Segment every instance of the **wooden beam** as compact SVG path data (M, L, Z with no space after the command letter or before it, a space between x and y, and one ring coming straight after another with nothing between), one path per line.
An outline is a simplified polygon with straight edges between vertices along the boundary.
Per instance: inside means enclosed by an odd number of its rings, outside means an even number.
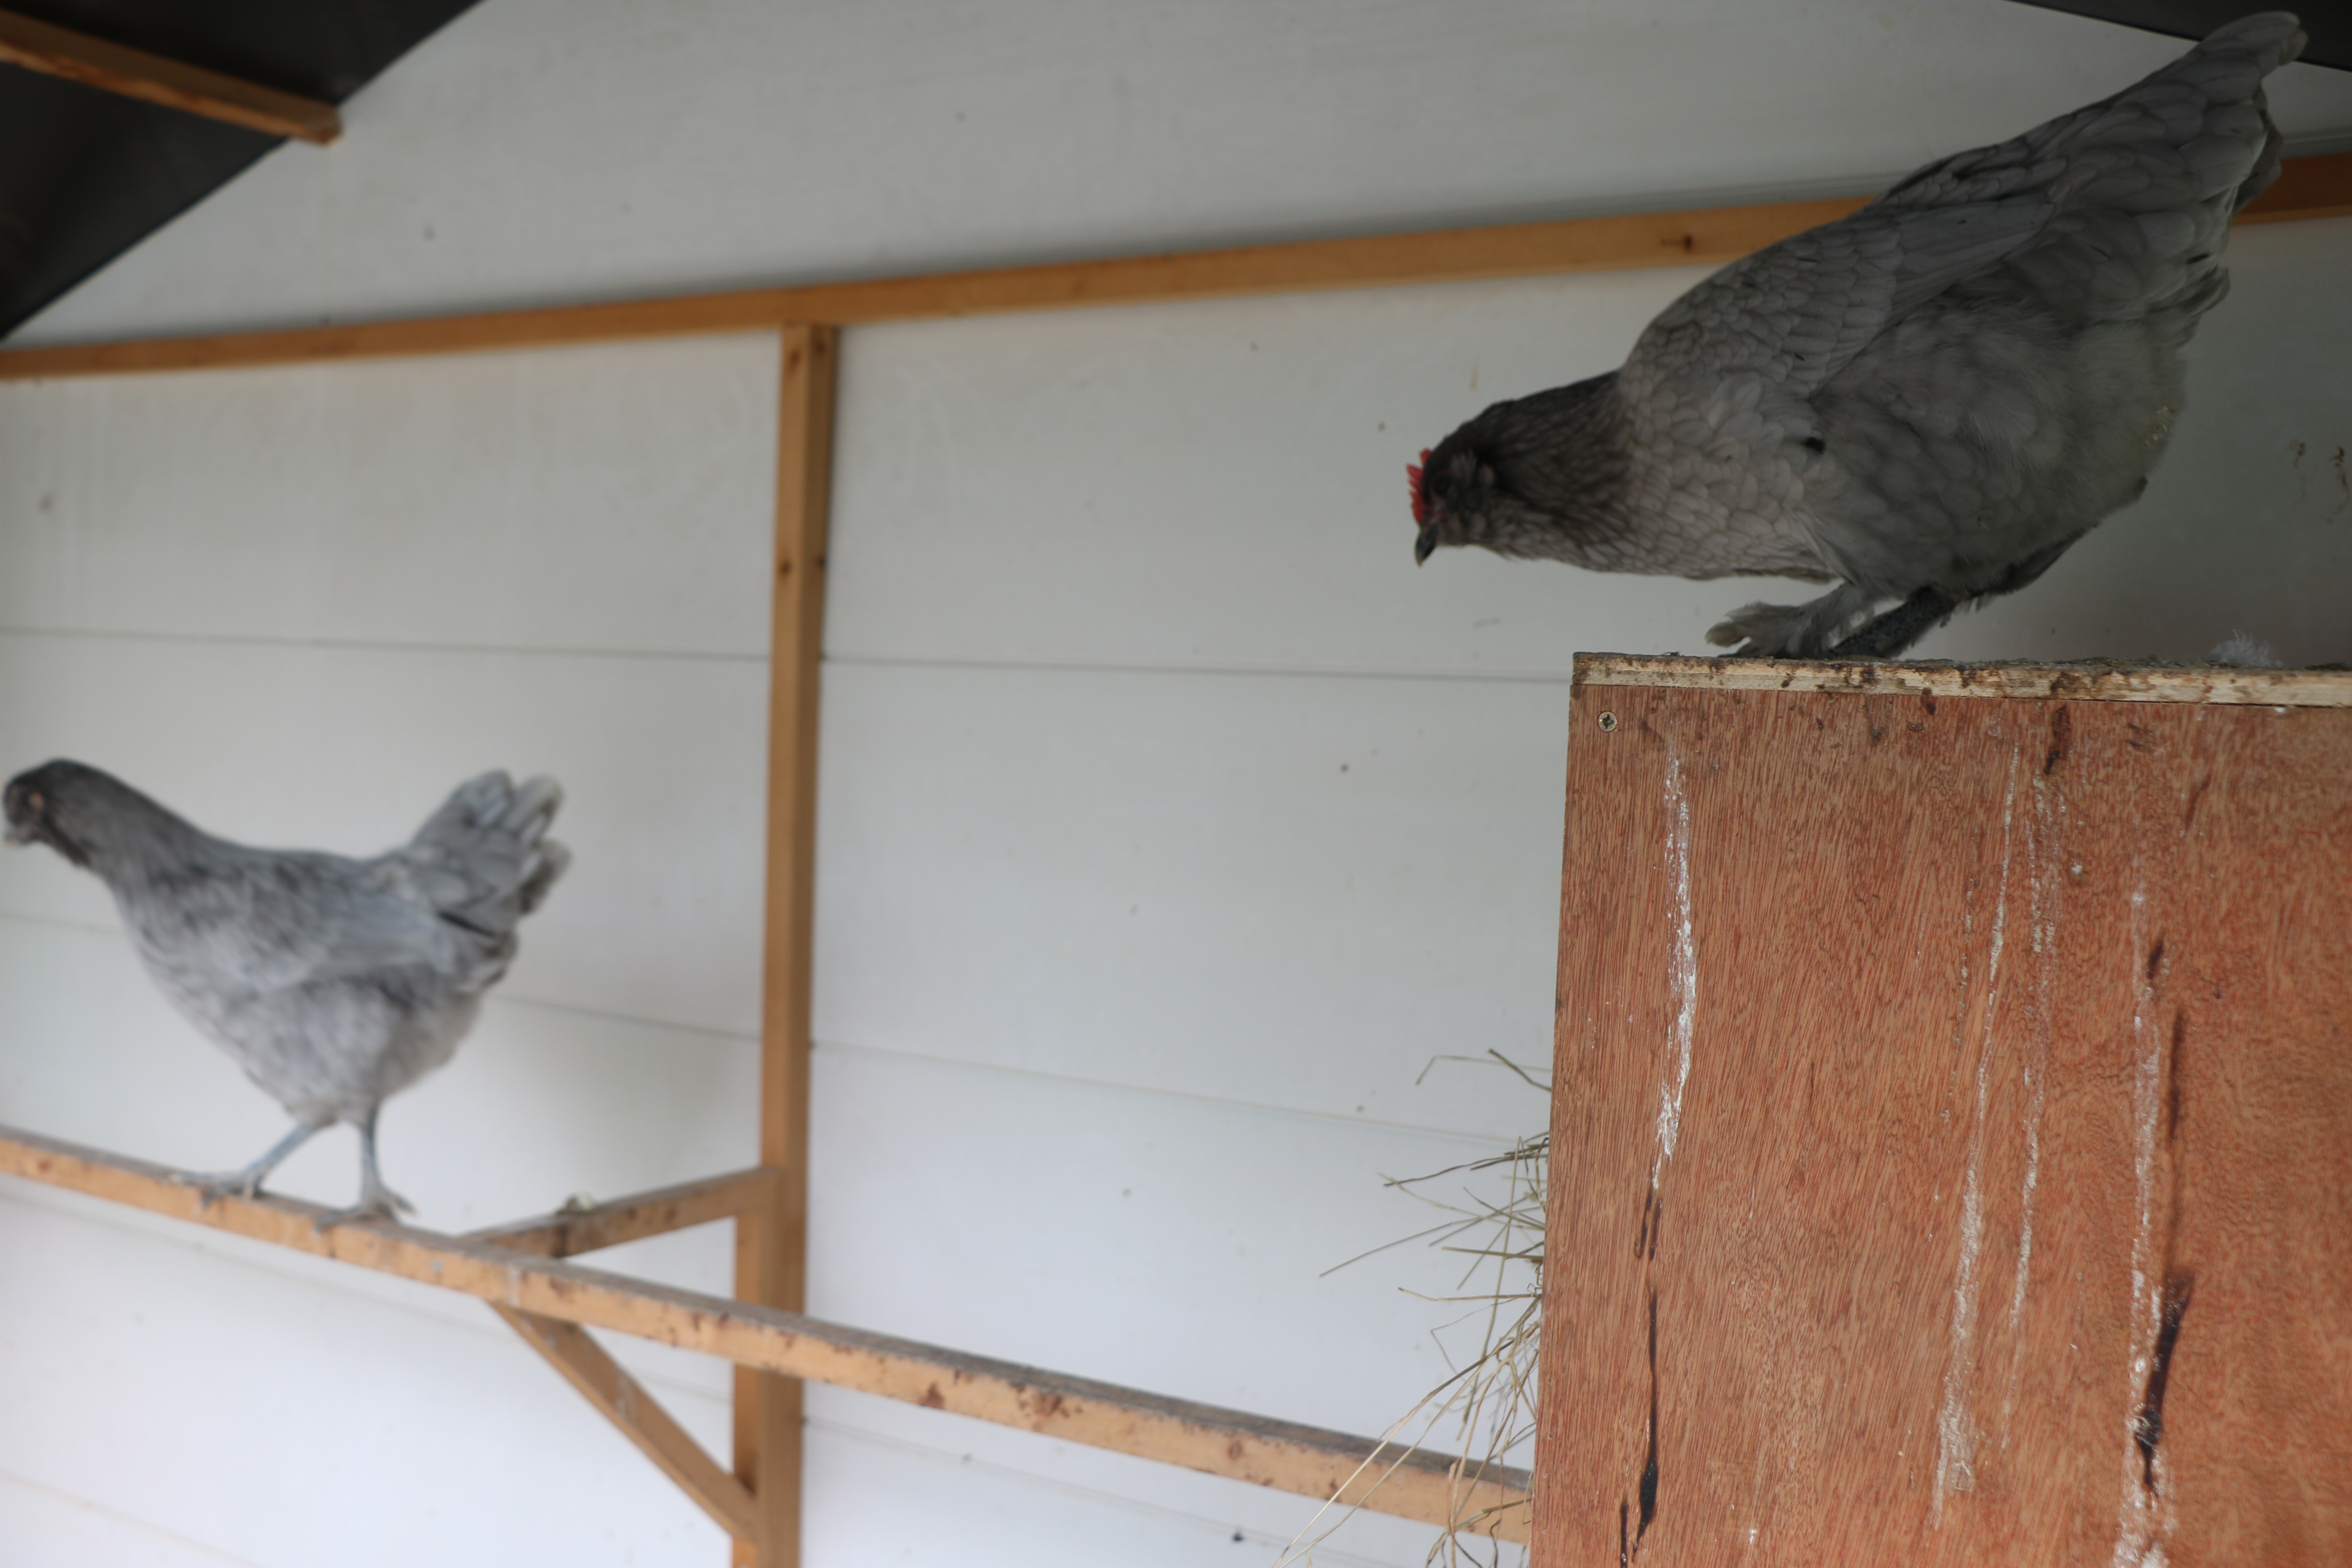
M520 349L601 342L773 330L793 321L839 325L1189 300L1423 284L1728 261L1864 205L1851 198L1411 233L913 277L356 324L0 351L0 381L297 363ZM2352 153L2290 160L2279 184L2240 216L2241 223L2324 216L2352 211Z
M808 1183L809 1071L819 701L837 335L831 326L793 324L782 331L772 591L772 655L760 1128L761 1157L771 1178L764 1203L737 1222L736 1296L744 1300L796 1312L804 1309ZM735 1471L748 1480L758 1507L758 1531L735 1542L736 1568L794 1568L798 1562L803 1391L797 1380L739 1366L735 1389Z
M2300 707L2352 707L2352 669L2300 670L2093 661L2071 665L2022 662L1971 663L1799 660L1588 653L1576 655L1573 680L1579 686L1661 687L1760 691L1843 691L1852 693L2149 702L2195 702Z
M339 111L331 104L278 90L7 11L0 11L0 61L131 98L277 136L326 145L340 137Z
M329 1224L325 1206L274 1196L204 1200L194 1174L0 1126L0 1172L293 1249L471 1295L510 1310L643 1337L795 1379L813 1380L1299 1494L1337 1499L1341 1504L1517 1542L1528 1539L1527 1473L1423 1452L1390 1460L1394 1450L1364 1437L1284 1422L835 1325L789 1311L666 1287L479 1241L388 1224Z
M560 1258L735 1216L765 1205L774 1187L774 1173L761 1167L682 1184L574 1210L562 1210L511 1225L471 1232L467 1238Z
M491 1308L723 1528L740 1537L754 1529L754 1502L748 1489L716 1462L580 1325L494 1303Z

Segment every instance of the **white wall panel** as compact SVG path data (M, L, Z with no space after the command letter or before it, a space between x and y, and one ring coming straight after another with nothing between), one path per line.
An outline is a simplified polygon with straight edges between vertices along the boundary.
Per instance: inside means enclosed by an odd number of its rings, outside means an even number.
M461 357L0 387L0 510L11 518L7 572L0 574L0 626L317 642L679 652L765 658L778 356L772 334Z
M31 1564L71 1564L75 1568L253 1568L250 1563L209 1550L110 1510L11 1477L0 1476L0 1549L11 1562Z
M1486 404L1614 367L1647 320L1704 272L1687 268L1538 281L861 328L846 340L827 646L836 655L1335 670L1567 671L1577 649L1701 649L1706 629L1746 588L1576 573L1553 563L1509 563L1481 552L1449 552L1415 569L1405 466Z
M823 740L816 1031L819 1038L1337 1115L1508 1138L1536 1129L1524 1106L1495 1109L1500 1071L1441 1065L1415 1086L1433 1055L1501 1052L1530 1066L1549 1060L1566 749L1565 684L837 664L830 666Z
M1444 1352L1429 1332L1459 1310L1412 1297L1457 1289L1465 1261L1413 1244L1327 1275L1338 1264L1427 1228L1439 1216L1382 1181L1418 1176L1496 1152L1489 1142L1282 1113L874 1053L821 1051L816 1062L824 1108L814 1139L814 1171L827 1195L812 1226L812 1312L985 1354L1345 1430L1385 1431L1445 1376ZM1520 1084L1514 1099L1539 1122L1543 1099Z
M328 151L289 145L49 311L33 336L111 336L211 324L287 323L999 261L1684 201L1691 192L1872 188L1930 158L2006 136L2116 90L2179 51L2179 43L1997 0L1927 5L1884 0L1466 0L1439 7L1414 0L1195 0L1183 5L854 0L778 5L757 0L490 0L424 45L345 107L345 138ZM2273 88L2282 121L2296 133L2352 131L2352 79L2297 66Z

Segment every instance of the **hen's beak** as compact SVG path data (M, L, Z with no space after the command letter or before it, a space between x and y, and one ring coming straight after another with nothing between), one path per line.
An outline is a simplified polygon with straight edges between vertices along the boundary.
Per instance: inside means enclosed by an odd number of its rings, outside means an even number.
M8 826L4 836L0 836L0 841L13 847L27 845L33 841L30 825L22 826L11 823Z
M1434 526L1423 527L1417 539L1414 551L1417 565L1423 564L1437 546Z

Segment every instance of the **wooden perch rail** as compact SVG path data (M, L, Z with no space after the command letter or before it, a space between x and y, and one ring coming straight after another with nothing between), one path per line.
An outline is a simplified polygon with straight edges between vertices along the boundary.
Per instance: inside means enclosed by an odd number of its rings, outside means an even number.
M770 1174L751 1171L465 1237L374 1222L321 1226L325 1207L283 1197L221 1198L206 1206L188 1173L16 1130L0 1128L0 1172L477 1297L492 1305L606 1414L626 1415L623 1429L731 1531L748 1531L751 1495L690 1441L580 1329L599 1327L725 1358L743 1367L847 1388L1375 1511L1524 1542L1528 1534L1528 1473L1419 1452L1400 1457L1372 1440L879 1335L791 1312L654 1284L559 1260L562 1253L729 1216L763 1200Z
M0 381L513 350L578 343L774 330L788 323L853 324L1191 300L1502 279L1677 265L1725 263L1860 207L1853 197L1384 235L897 278L352 324L0 351ZM2238 216L2242 225L2352 215L2352 153L2289 159L2276 185Z

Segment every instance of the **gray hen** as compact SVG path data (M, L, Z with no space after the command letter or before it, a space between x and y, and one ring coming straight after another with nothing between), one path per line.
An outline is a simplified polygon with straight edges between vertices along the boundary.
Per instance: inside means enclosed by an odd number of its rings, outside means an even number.
M1709 641L1766 655L1897 654L1964 604L2028 585L2084 532L2141 493L2183 401L2180 350L2229 287L2222 261L2231 215L2276 178L2278 137L2264 108L2263 77L2295 58L2305 40L2294 16L2274 12L2233 22L2137 86L2007 142L1930 163L1853 216L1782 241L1720 271L1683 296L1644 331L1621 371L1486 409L1411 470L1421 561L1440 545L1479 544L1507 556L1556 558L1591 569L1697 577L1767 574L1840 585L1802 606L1748 605L1709 632ZM1843 644L1839 635L1888 599L1905 601Z
M409 1205L381 1182L373 1138L380 1102L446 1061L473 1021L483 992L503 974L517 948L515 930L568 865L568 851L542 837L562 798L558 784L543 776L516 787L504 773L488 773L460 786L405 846L365 861L324 853L254 849L212 837L108 773L62 759L17 775L4 792L8 842L44 842L107 883L147 972L179 1011L236 1059L297 1121L293 1131L248 1167L205 1181L207 1194L254 1194L270 1171L313 1133L343 1120L362 1137L362 1188L359 1205L338 1216L385 1216Z

